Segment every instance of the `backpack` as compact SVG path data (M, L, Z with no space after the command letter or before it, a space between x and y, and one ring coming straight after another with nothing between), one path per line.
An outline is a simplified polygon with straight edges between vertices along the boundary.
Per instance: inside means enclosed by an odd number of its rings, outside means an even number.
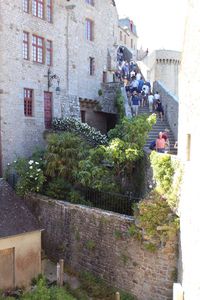
M151 150L155 150L156 145L156 141L155 140L151 142L149 146L150 151Z

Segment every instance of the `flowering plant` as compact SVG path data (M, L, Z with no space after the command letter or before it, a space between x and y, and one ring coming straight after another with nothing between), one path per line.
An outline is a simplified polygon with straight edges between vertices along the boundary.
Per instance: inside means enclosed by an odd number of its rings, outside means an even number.
M16 186L16 190L18 194L22 196L28 193L29 192L39 192L44 184L45 178L43 171L41 167L42 163L42 158L38 161L33 160L33 159L29 160L27 159L21 158L16 161L14 161L13 166L17 173L19 177L19 179Z
M90 126L86 123L81 122L77 119L70 117L64 119L60 118L55 118L52 123L52 126L54 130L63 131L67 131L72 132L79 135L83 137L86 141L94 146L101 145L105 145L108 143L107 136L102 134L101 133L101 132Z

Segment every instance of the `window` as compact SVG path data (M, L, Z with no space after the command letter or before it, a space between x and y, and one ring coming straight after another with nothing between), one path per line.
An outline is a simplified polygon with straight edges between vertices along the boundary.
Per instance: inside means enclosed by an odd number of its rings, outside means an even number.
M52 0L47 0L47 21L51 23L52 23L52 18L53 16L52 15L53 13Z
M34 16L38 17L43 19L44 17L44 0L33 0L32 5L32 12Z
M92 20L88 19L86 19L86 39L90 41L93 41L94 39L94 22Z
M85 0L85 2L93 6L94 6L94 0Z
M92 57L90 57L89 60L89 72L91 76L94 75L95 71L95 59Z
M23 0L23 11L27 13L29 13L29 0Z
M130 22L130 29L132 33L133 31L133 24L134 23Z
M122 37L122 31L120 31L120 40L121 42L123 38Z
M27 116L33 116L33 91L34 90L25 88L24 91L24 115Z
M46 62L48 66L52 66L53 62L53 48L52 41L48 40L46 42Z
M32 53L33 61L39 63L44 63L44 39L41 37L34 35L32 37Z
M27 32L23 32L23 57L25 60L29 60L29 33Z
M81 110L81 122L84 123L86 122L86 112Z

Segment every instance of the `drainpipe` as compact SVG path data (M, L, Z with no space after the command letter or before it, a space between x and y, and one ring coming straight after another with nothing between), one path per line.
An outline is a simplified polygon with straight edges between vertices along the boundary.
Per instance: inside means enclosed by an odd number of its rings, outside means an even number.
M67 12L67 25L66 42L66 52L67 66L66 83L66 94L69 95L69 23L70 11L71 11L77 6L75 5L68 5L66 6Z

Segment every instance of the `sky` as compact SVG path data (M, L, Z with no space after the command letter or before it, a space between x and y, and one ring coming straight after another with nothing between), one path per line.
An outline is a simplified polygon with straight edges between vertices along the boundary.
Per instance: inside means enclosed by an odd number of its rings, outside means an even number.
M128 17L133 20L137 28L137 32L139 37L138 48L143 47L144 49L148 48L150 52L156 49L160 49L175 50L181 51L183 46L183 40L185 24L185 18L187 14L187 0L115 0L117 7L119 17Z

